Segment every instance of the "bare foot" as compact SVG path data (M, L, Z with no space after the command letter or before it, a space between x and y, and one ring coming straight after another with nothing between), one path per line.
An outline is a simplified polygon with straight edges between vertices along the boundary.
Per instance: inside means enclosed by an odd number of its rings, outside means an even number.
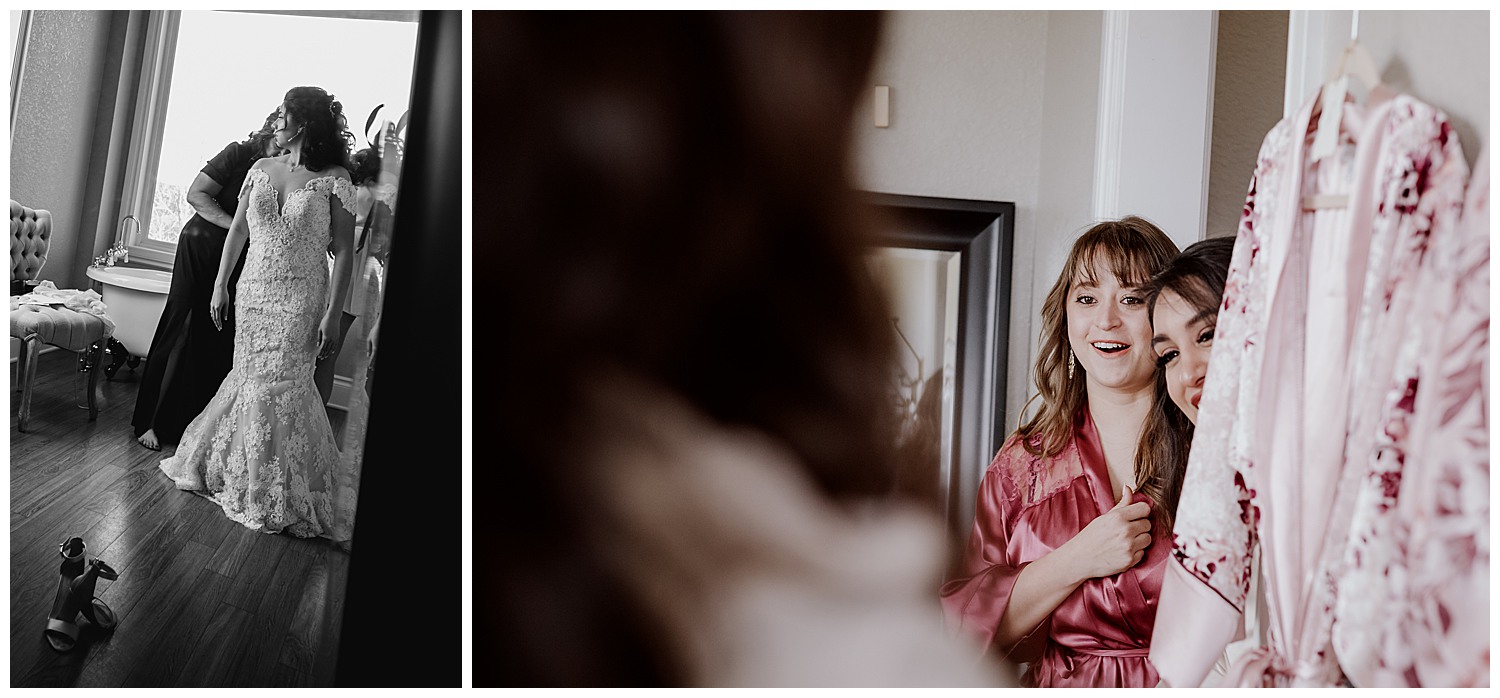
M159 451L161 446L158 438L155 434L153 429L149 429L137 439L140 444L153 451Z

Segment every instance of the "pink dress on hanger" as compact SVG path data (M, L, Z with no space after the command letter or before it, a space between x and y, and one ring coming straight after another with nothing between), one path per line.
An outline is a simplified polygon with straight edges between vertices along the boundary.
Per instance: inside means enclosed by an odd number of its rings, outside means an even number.
M1009 647L994 646L993 639L1022 569L1069 540L1098 516L1113 508L1120 497L1112 489L1098 434L1087 408L1076 419L1073 440L1057 456L1045 458L1028 453L1013 434L984 473L979 493L976 517L957 576L943 585L941 596L948 624L976 640L989 651L1011 660L1030 662L1022 685L1046 687L1153 687L1159 679L1147 657L1163 571L1171 544L1164 531L1153 528L1154 540L1137 566L1111 577L1090 579L1073 592L1049 617L1024 638ZM1149 501L1138 492L1133 501Z
M1230 685L1336 685L1346 679L1333 650L1335 615L1390 612L1372 598L1340 592L1352 525L1357 523L1355 495L1372 474L1373 459L1392 455L1376 444L1376 428L1391 421L1381 411L1396 382L1396 356L1403 330L1430 291L1416 282L1427 241L1453 235L1468 169L1444 114L1414 99L1376 90L1369 105L1345 104L1340 143L1328 158L1308 158L1316 97L1271 130L1263 144L1240 225L1174 532L1173 560L1166 572L1151 659L1169 686L1198 686L1234 633L1246 604L1253 550L1260 546L1267 644L1242 656L1226 677ZM1349 196L1346 208L1303 210L1303 197L1317 194Z

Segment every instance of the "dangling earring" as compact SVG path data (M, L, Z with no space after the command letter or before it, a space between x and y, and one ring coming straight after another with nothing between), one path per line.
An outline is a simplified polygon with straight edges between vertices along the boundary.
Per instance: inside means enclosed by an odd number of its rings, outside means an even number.
M1067 365L1068 375L1069 380L1073 380L1075 373L1075 358L1073 352L1069 350Z

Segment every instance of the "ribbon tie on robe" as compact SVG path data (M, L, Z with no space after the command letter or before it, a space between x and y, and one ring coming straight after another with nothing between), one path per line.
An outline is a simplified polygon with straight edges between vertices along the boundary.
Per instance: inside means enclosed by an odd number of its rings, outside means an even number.
M1223 687L1275 687L1282 684L1276 679L1289 677L1294 685L1316 685L1327 686L1332 683L1326 679L1328 672L1324 663L1316 660L1299 660L1292 662L1276 650L1267 646L1259 646L1245 653L1227 670Z
M1124 658L1134 657L1145 658L1149 656L1149 648L1132 648L1120 649L1098 648L1079 648L1056 645L1055 649L1064 673L1072 673L1075 669L1075 658L1080 656Z

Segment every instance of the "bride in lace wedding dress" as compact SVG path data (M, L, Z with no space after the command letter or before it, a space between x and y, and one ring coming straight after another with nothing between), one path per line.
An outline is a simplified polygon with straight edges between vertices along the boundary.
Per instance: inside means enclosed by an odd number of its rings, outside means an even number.
M355 191L345 165L353 138L346 129L340 102L318 87L297 87L286 93L275 137L287 155L259 160L248 174L222 256L210 307L215 324L236 323L232 369L204 411L189 424L174 455L159 464L179 489L201 493L220 505L227 517L255 530L348 542L353 532L355 465L343 463L313 376L316 358L331 354L339 344L340 317L353 257ZM227 279L248 237L249 248L231 307ZM330 282L326 254L334 254L333 278Z

